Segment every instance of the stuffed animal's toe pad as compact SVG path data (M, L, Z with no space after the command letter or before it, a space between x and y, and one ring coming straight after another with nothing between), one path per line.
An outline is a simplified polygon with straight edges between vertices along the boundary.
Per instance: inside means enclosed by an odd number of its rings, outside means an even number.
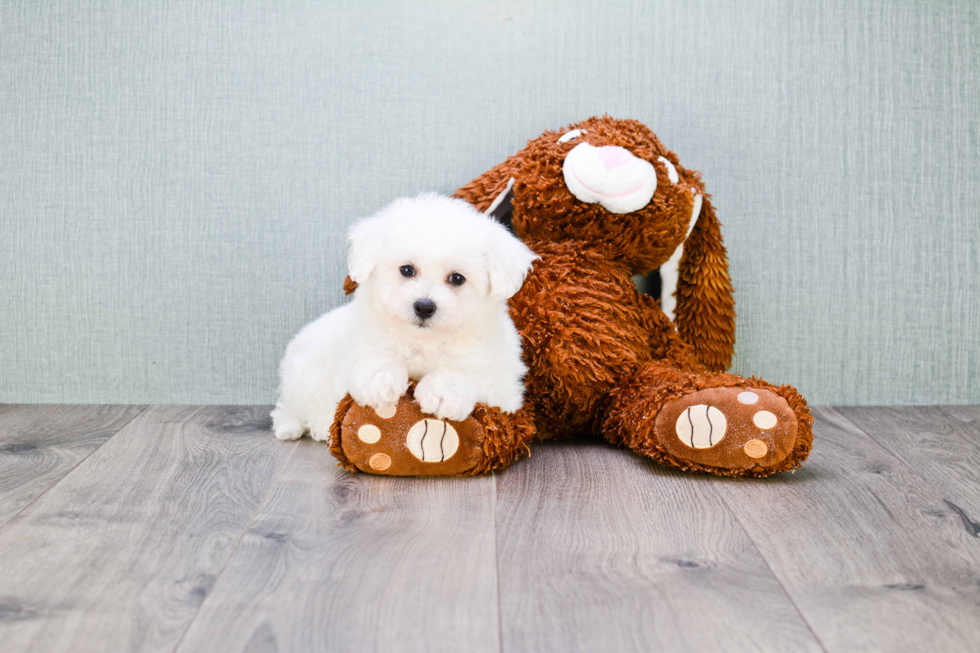
M423 413L414 399L404 396L396 405L386 406L378 410L354 404L344 417L341 429L341 445L345 456L360 470L369 473L402 476L458 475L474 468L483 456L484 429L472 416L462 421L441 420Z
M656 419L655 428L660 443L674 458L728 470L743 470L772 467L791 454L795 446L798 429L797 417L784 398L766 388L721 387L701 390L668 402L661 410Z

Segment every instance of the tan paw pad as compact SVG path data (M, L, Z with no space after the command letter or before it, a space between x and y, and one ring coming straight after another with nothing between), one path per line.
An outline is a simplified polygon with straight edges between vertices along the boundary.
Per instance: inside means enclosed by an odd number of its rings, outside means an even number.
M743 470L763 468L775 465L789 456L795 445L798 428L797 417L785 400L774 392L765 388L719 387L697 391L667 402L656 417L654 428L659 443L674 459L727 470Z
M776 415L769 411L764 410L758 412L753 415L753 422L758 428L766 430L773 428L778 422Z
M447 421L427 418L416 423L409 429L406 439L406 445L411 453L422 462L435 463L445 462L455 454L459 445L459 437L457 431Z
M381 431L377 426L370 424L365 424L358 429L357 434L359 439L364 443L373 444L379 441L381 436Z
M685 445L697 449L704 449L713 447L723 439L727 428L727 422L723 413L715 407L703 404L699 404L684 409L675 424L675 430L678 437Z
M745 454L750 457L756 459L764 457L768 451L768 446L762 440L756 439L751 439L743 447Z
M384 419L389 419L393 417L397 412L397 408L396 404L391 404L389 405L383 406L376 409L376 414L380 417Z

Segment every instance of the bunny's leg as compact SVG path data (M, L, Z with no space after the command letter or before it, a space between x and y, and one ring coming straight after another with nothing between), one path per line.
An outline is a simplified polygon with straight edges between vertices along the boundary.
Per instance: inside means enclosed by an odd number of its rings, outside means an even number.
M509 414L479 403L471 415L462 421L441 420L422 413L413 395L414 387L395 406L379 411L358 405L348 395L340 402L332 429L331 451L348 471L400 476L473 476L501 469L529 452L529 444L535 434L534 422L526 409Z
M612 443L624 446L666 465L688 471L698 471L723 476L764 476L797 468L808 457L812 444L812 417L802 396L791 385L778 386L756 378L748 379L725 373L691 373L658 361L645 364L613 391L602 427L604 437Z

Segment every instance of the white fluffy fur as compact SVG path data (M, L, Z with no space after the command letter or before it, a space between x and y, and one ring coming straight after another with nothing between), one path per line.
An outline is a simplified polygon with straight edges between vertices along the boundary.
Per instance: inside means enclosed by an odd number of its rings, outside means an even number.
M316 440L327 440L338 403L348 391L357 403L379 409L394 405L407 389L410 378L419 381L414 394L422 410L443 419L464 420L479 401L512 413L522 406L525 372L518 334L508 314L506 300L519 290L536 255L502 226L463 201L425 193L414 199L399 199L370 218L359 221L349 231L348 273L359 284L352 300L304 327L288 346L280 367L280 397L272 414L275 435L281 439L297 439L307 432ZM414 313L413 303L424 297L436 303L435 315L423 322ZM456 272L467 279L461 286L452 286L447 279ZM399 268L412 264L416 276L406 279Z

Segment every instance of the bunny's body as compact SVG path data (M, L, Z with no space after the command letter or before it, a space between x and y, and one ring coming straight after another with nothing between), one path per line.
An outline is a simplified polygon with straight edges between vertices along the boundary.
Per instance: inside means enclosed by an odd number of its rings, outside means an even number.
M478 473L507 465L534 439L592 434L676 468L728 476L763 476L797 468L808 456L812 443L812 417L802 396L792 387L726 373L734 349L734 302L720 226L698 173L684 168L647 127L635 121L592 118L560 132L547 131L514 155L457 191L457 196L498 217L504 208L516 234L540 257L518 293L509 300L511 314L522 341L527 368L525 406L514 418L477 411L484 438L481 463L462 473ZM645 275L659 268L665 285L660 299L647 296L637 291L631 275ZM352 469L358 466L349 462L335 442L334 452ZM334 432L349 440L338 423ZM393 432L392 443L405 438Z

